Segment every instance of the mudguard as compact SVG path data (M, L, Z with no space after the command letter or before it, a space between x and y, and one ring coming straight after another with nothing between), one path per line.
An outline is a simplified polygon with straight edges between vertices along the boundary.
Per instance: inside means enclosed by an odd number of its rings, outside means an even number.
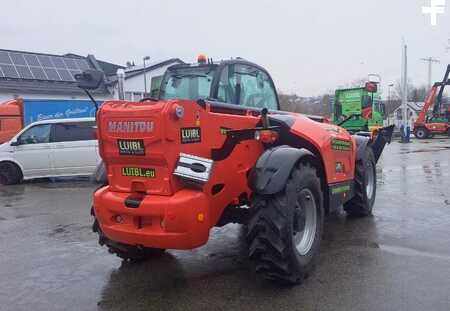
M356 134L357 135L353 135L354 138L356 142L357 147L356 154L356 160L360 160L364 156L364 152L366 148L369 143L370 139L370 137Z
M249 188L253 191L259 194L268 195L274 194L279 192L284 188L287 181L293 168L298 161L300 159L306 156L315 156L308 150L303 148L301 149L293 148L289 146L283 145L265 151L258 160L255 166L251 171L249 177Z

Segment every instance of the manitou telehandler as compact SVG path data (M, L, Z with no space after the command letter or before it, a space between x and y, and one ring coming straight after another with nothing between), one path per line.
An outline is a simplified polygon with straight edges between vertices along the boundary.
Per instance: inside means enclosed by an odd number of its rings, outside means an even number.
M450 105L445 106L443 105L444 91L446 86L450 85L450 81L449 77L450 73L450 63L447 68L442 82L436 82L425 99L424 105L417 119L414 124L414 128L413 132L415 137L421 139L430 138L435 134L447 134L450 138ZM433 107L432 114L429 116L429 111L431 107Z
M167 249L193 249L207 243L211 227L240 222L248 227L249 256L253 261L257 272L267 279L290 284L299 283L311 270L318 255L323 227L324 215L342 205L349 215L366 216L372 213L376 192L376 164L386 143L390 141L393 127L382 129L374 141L365 134L351 136L345 129L303 115L280 111L276 89L268 72L260 66L239 58L216 63L199 56L198 63L174 65L168 68L163 77L158 99L145 98L139 102L116 100L104 102L97 114L99 148L106 172L105 184L94 193L92 213L94 220L93 230L99 234L99 243L108 247L109 251L128 261L144 260ZM78 75L79 87L86 89L96 89L102 79L98 72L90 70Z

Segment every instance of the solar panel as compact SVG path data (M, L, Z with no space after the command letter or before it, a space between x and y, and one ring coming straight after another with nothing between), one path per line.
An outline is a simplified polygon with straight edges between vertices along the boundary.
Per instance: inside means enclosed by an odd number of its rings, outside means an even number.
M30 70L27 66L20 66L16 65L16 68L18 72L20 77L24 79L32 79L34 78Z
M40 64L38 60L36 55L29 54L25 54L24 56L26 61L29 66L40 66Z
M57 57L51 57L52 62L54 65L54 67L59 68L65 68L65 65L62 59L63 58Z
M47 80L47 77L44 71L41 67L30 67L30 69L35 79L40 80Z
M24 58L22 54L14 53L9 53L10 57L15 65L26 65L25 59Z
M15 78L19 78L19 76L14 66L12 65L4 64L0 64L0 66L5 76L6 77Z
M42 67L53 67L53 64L51 62L49 57L47 56L42 55L38 55L38 58L40 63Z
M57 69L51 68L44 68L44 70L49 80L61 81L59 80L61 80L56 70Z
M2 50L4 51L0 51L0 77L43 80L58 81L75 82L74 76L84 70L92 68L91 67L87 60L82 58L75 58L59 56L32 54L32 53L13 52Z
M65 58L64 61L65 64L68 69L79 69L79 68L76 63L75 60L69 58Z
M72 76L69 72L68 70L64 69L57 69L57 71L59 75L63 81L74 81L73 77Z
M5 64L12 64L12 62L9 56L8 52L0 51L0 63Z

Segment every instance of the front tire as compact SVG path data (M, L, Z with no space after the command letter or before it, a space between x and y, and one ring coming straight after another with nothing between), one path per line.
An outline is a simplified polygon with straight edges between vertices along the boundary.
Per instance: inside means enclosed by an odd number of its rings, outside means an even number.
M417 129L414 132L415 137L419 139L424 139L428 137L429 137L430 133L429 132L426 128L421 127Z
M362 158L357 160L355 171L354 185L355 189L354 197L344 204L344 209L348 215L360 217L371 215L376 195L376 161L372 149L368 146Z
M20 170L15 164L8 162L3 162L1 163L0 164L0 184L7 185L11 185L20 183L22 179L22 174Z
M309 163L300 163L293 171L283 191L274 195L256 195L251 205L252 216L249 223L248 239L250 246L249 254L250 258L255 264L256 272L261 274L263 278L285 284L298 284L313 270L319 251L323 227L324 212L323 205L323 195L320 179L317 174L316 168Z

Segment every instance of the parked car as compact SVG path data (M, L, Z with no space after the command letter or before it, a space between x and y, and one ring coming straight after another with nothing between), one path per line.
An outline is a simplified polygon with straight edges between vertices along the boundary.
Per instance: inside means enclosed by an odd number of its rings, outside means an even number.
M0 145L0 184L14 184L19 183L23 180L46 177L75 176L87 176L92 174L100 160L96 136L96 124L94 118L77 118L75 119L60 119L41 121L30 124L22 130L9 141Z

